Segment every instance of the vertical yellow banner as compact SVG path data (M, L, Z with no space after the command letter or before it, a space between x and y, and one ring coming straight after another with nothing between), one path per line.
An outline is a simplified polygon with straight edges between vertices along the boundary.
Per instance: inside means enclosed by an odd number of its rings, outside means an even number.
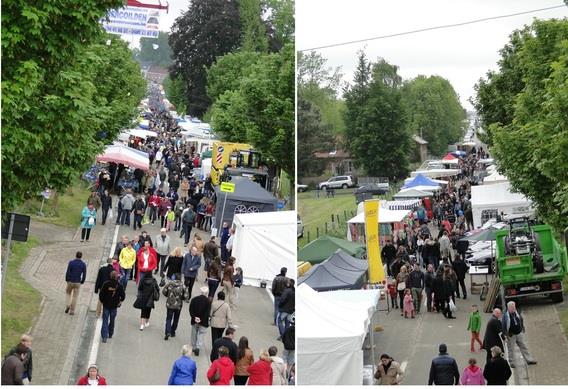
M384 270L381 257L381 253L379 243L379 213L380 203L378 199L372 199L364 201L365 226L367 250L367 256L369 264L369 279L371 283L377 283L382 282L385 278Z

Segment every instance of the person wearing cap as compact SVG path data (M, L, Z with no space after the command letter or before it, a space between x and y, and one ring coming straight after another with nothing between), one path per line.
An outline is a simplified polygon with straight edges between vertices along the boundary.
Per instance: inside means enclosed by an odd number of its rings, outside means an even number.
M428 385L459 385L459 381L460 377L459 370L456 360L447 353L447 348L446 344L439 344L439 355L432 360L429 376Z
M163 268L167 257L171 250L170 244L171 240L167 234L167 230L165 227L160 229L160 235L156 236L154 248L155 248L158 258L158 266L155 270L155 275L159 271L161 277L164 277L164 272Z
M175 333L177 328L183 303L183 301L187 299L187 292L181 280L181 273L175 273L162 290L162 294L167 298L166 303L167 313L165 327L165 336L164 340L168 340L170 336L175 338Z
M382 354L380 357L380 362L377 367L374 377L379 385L399 385L403 379L404 373L401 367L399 362L394 361L392 357L387 354Z
M76 385L107 385L106 379L100 375L97 365L93 364L89 366L89 367L86 375L80 377Z
M208 297L209 291L208 287L204 286L200 288L200 295L193 298L190 303L189 307L189 311L191 319L191 338L192 350L195 355L199 356L200 349L203 347L205 335L209 326L209 317L211 310L211 303Z
M286 287L287 281L286 272L287 274L287 268L283 267L280 272L273 280L272 284L271 291L274 297L274 320L273 324L277 326L277 319L279 311L280 298L283 292Z

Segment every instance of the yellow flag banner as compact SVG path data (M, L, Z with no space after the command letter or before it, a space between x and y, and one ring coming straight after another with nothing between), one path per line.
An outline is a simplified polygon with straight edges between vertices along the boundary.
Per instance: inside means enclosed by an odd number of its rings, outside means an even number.
M364 202L365 225L367 252L367 256L369 264L369 281L372 283L379 283L385 280L384 270L381 257L381 253L379 243L379 217L380 201L377 199L371 199Z

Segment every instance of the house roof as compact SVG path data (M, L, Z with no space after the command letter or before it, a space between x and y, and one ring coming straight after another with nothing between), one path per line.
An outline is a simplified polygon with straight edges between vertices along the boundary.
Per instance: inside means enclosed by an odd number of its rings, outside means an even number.
M426 145L429 143L421 137L417 135L413 135L413 140L417 143L422 145Z

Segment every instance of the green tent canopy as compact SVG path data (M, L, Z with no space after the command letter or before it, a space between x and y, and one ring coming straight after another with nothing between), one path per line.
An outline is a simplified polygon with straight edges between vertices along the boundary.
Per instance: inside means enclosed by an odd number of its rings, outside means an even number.
M298 255L298 261L305 261L314 264L320 263L327 259L339 249L352 256L358 258L362 258L366 251L365 245L358 243L351 242L347 240L325 235L311 242L299 250Z

